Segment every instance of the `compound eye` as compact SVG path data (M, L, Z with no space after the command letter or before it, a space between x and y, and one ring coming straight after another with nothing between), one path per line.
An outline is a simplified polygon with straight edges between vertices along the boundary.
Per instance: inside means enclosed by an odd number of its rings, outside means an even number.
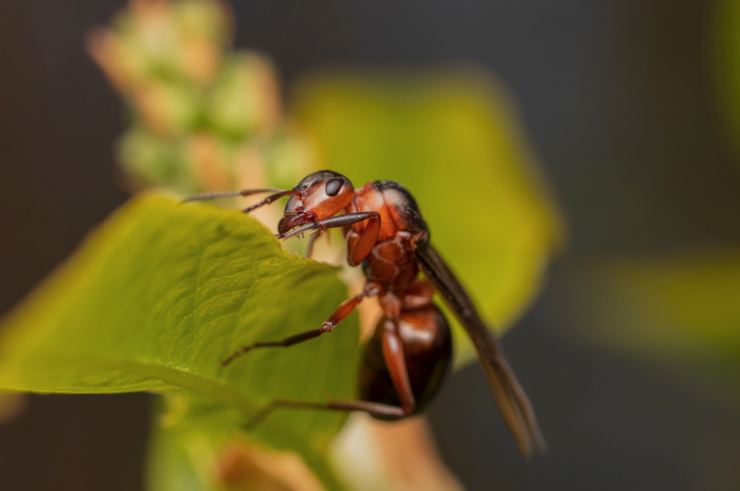
M326 183L325 188L325 193L329 196L336 196L340 191L344 181L340 178L332 178Z

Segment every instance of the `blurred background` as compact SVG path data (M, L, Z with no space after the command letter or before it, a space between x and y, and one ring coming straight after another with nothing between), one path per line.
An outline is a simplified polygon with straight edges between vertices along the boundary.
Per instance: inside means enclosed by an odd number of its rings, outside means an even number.
M325 69L422 69L459 62L474 63L495 74L512 96L531 144L568 222L568 246L552 265L540 296L503 342L537 408L551 448L547 457L524 463L513 450L478 366L471 365L453 374L430 411L431 425L443 458L467 489L610 489L740 490L740 399L738 395L740 297L740 172L718 57L718 2L600 1L330 2L332 1L240 1L233 4L236 46L259 50L275 63L288 107L296 82ZM115 143L127 125L123 105L85 50L84 39L92 27L104 25L126 4L120 1L5 1L0 6L0 199L5 231L0 245L0 312L6 312L73 250L88 231L128 197L117 182ZM151 400L144 394L112 396L29 396L19 414L0 426L0 481L5 489L140 489Z

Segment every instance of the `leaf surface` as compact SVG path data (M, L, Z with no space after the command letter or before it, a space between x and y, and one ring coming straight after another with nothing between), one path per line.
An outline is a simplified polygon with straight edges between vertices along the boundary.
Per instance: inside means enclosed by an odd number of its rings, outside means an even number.
M717 109L724 119L730 144L734 145L736 152L740 152L740 0L721 0L713 3L710 27L711 40L714 82L716 86L716 93Z
M707 249L694 252L649 259L620 259L606 260L593 266L578 283L581 287L576 289L577 301L588 322L578 324L589 326L583 332L588 338L608 347L671 363L691 373L705 372L715 377L721 375L734 382L740 374L740 311L737 306L740 295L740 252L736 250Z
M184 205L165 195L145 195L124 206L95 231L71 258L3 321L0 339L0 389L37 392L108 393L139 391L175 391L208 403L203 405L214 419L229 422L234 429L262 405L276 397L321 401L331 398L353 398L358 359L358 335L355 317L350 318L330 335L290 349L257 350L223 370L219 362L236 347L257 340L272 340L319 326L347 294L334 268L285 252L267 228L238 211L198 204ZM308 452L322 449L339 427L343 417L311 411L283 411L269 418L253 436L271 446Z

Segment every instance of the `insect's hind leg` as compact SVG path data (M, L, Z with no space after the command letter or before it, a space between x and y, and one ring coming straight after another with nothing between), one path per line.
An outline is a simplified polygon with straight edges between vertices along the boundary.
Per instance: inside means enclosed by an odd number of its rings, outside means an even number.
M372 416L382 418L400 418L406 415L406 411L400 407L379 403L367 401L331 401L323 403L291 400L276 400L265 406L256 413L245 425L245 430L251 430L255 428L267 418L274 411L281 408L290 409L305 409L344 412L353 412L355 411L364 412Z

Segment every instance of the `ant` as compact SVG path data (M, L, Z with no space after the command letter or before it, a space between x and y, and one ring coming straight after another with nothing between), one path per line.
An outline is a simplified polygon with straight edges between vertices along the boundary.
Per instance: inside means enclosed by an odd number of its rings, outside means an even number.
M254 349L293 346L330 332L366 298L377 297L383 314L365 348L359 382L360 400L319 402L276 400L255 414L248 427L256 424L278 408L306 408L340 411L361 411L383 420L400 419L420 413L437 393L447 373L452 354L452 340L450 327L442 311L432 301L435 291L439 293L464 327L475 348L505 423L514 436L520 450L526 457L536 451L544 452L546 446L530 402L497 342L492 336L470 297L447 264L430 242L430 232L412 195L398 183L391 181L371 181L356 190L347 177L329 169L311 173L290 190L259 189L197 195L185 201L197 201L262 193L273 193L259 202L244 209L246 213L290 195L278 227L278 239L285 239L313 231L308 248L309 254L316 238L330 228L343 228L347 246L347 261L351 267L361 265L366 281L363 290L340 305L319 328L299 333L281 340L256 342L239 348L221 362L224 367Z

